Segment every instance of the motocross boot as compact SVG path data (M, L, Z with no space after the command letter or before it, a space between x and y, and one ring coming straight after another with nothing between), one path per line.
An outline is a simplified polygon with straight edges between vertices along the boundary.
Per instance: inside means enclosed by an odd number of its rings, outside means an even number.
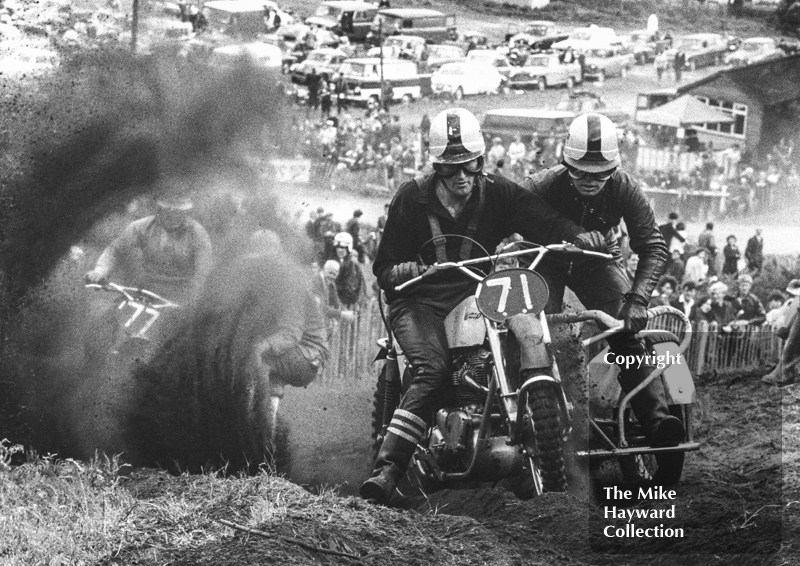
M660 379L656 379L631 399L630 404L634 414L644 429L647 437L652 447L677 445L685 439L685 429L682 422L676 417L670 416L662 383ZM642 365L641 367L622 369L619 377L619 381L624 392L629 392L645 379L655 368L649 365Z
M404 475L418 443L424 436L426 427L425 422L414 414L397 408L377 455L373 476L364 482L359 491L360 496L364 499L373 501L382 505L386 505L393 495L397 485Z

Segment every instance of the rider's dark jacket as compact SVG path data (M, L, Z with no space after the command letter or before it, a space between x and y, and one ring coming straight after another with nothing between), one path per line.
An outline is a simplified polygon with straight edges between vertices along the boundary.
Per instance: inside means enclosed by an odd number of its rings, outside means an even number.
M637 181L624 171L617 170L598 194L590 198L582 197L574 187L567 171L563 164L543 171L525 179L523 186L544 200L561 215L589 231L599 231L606 234L624 220L630 240L630 247L640 258L630 292L648 301L664 269L668 254L668 248L656 223L653 211Z
M442 234L467 234L477 210L480 216L472 236L476 243L469 252L469 257L479 257L494 253L497 246L503 239L516 232L522 235L526 240L541 244L571 242L585 230L560 215L536 194L525 190L515 183L501 176L480 175L461 215L455 221L436 196L436 173L423 178L411 180L401 185L391 204L384 231L373 267L380 287L385 291L389 302L407 294L394 292L390 279L392 267L403 262L420 261L426 265L433 265L437 260L429 212L436 216ZM445 312L476 287L475 282L455 269L435 273L410 289L415 301L435 305ZM446 238L445 247L448 261L460 261L463 238Z

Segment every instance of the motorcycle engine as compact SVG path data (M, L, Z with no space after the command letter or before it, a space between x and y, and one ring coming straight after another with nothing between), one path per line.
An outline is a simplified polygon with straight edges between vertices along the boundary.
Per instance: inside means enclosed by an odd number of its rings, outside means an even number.
M478 391L467 384L467 378L484 387L488 387L492 363L491 351L479 345L455 357L453 364L454 370L451 379L451 383L455 390L454 405L459 406L482 404L485 400L485 393Z

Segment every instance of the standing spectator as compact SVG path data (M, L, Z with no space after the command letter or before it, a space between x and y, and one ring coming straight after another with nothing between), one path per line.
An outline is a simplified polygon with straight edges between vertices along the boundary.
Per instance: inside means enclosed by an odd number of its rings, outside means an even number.
M684 274L684 282L692 282L698 287L699 287L705 284L708 270L707 261L707 251L703 248L699 248L686 262Z
M674 278L678 281L682 282L685 268L685 264L682 258L679 250L676 249L671 251L671 256L667 263L665 274Z
M735 235L732 234L727 237L727 243L723 250L724 262L722 270L722 275L735 275L738 271L738 262L741 256L741 254L737 244L737 240Z
M307 84L309 108L316 110L319 108L320 75L318 75L315 68L312 68L307 77Z
M652 296L649 304L649 308L660 306L671 306L674 299L673 295L678 285L676 279L668 275L664 275L660 280Z
M686 57L683 51L679 50L674 54L673 67L675 79L675 82L678 83L682 80L682 74L684 66L686 62Z
M654 64L658 82L661 82L664 74L667 69L669 64L666 51L662 51L655 57Z
M728 288L722 281L712 284L709 290L711 296L705 300L699 309L699 316L708 322L718 325L723 332L728 333L732 331L731 323L735 320L736 310L735 306L726 296Z
M384 213L378 218L377 223L377 228L378 242L379 244L382 237L385 227L389 209L389 203L384 203Z
M691 282L687 282L683 284L680 296L673 300L671 306L680 310L693 322L697 320L698 315L697 310L697 303L696 301L697 289L695 284Z
M317 278L317 283L313 286L315 295L319 298L321 309L328 320L330 330L330 323L337 319L349 321L354 319L353 311L343 310L338 295L336 285L336 281L340 272L340 265L338 261L334 260L327 260Z
M337 115L341 115L342 111L346 109L346 82L343 73L339 72L336 76L334 82L334 91L336 99L337 109Z
M500 158L495 164L495 165L490 171L491 174L501 176L505 176L503 168L504 168L505 160Z
M504 160L506 155L506 150L502 143L502 138L498 137L494 137L492 141L492 145L487 154L487 165L489 170L493 171L496 167L498 160Z
M751 326L759 326L763 324L766 318L766 313L763 305L760 300L751 291L753 279L749 274L741 274L738 279L738 293L734 299L734 303L737 308L736 320L744 322Z
M668 243L670 252L674 251L678 251L681 257L684 257L685 251L685 245L687 236L686 225L682 222L678 222L675 226L675 231L671 239Z
M345 309L356 311L366 304L367 288L365 277L359 263L353 260L353 241L349 233L341 232L334 237L334 245L340 265L340 271L336 280L336 284L338 296Z
M713 276L717 274L716 262L717 258L717 249L713 232L714 226L713 222L707 222L704 230L698 238L698 243L699 247L707 249L709 256L709 276Z
M747 262L747 268L755 278L760 273L763 266L763 243L762 230L761 228L757 228L754 235L748 241L745 251L745 258Z
M393 85L390 80L384 80L381 89L382 107L384 111L389 112L389 106L393 100L394 92Z
M430 143L430 132L431 122L428 114L424 113L420 123L420 133L422 145L422 163L427 162L427 156L429 151Z
M332 109L332 92L329 83L323 79L320 83L320 93L319 95L322 118L325 119L329 117Z
M364 249L361 241L360 232L361 228L360 219L363 213L360 209L355 209L352 219L348 220L345 227L345 231L351 235L353 243L353 249L358 253L358 262L364 264Z
M527 152L525 145L522 140L520 135L514 135L514 141L509 145L508 152L508 156L512 170L516 164L524 159Z
M674 211L669 213L667 223L663 224L658 227L662 234L666 243L669 245L674 237L681 238L677 233L676 225L677 225L679 218L679 214Z
M580 67L580 82L583 83L585 79L586 55L581 49L577 57L577 61Z
M726 180L737 180L739 177L739 164L741 161L742 156L739 144L733 144L733 146L722 151L721 153L723 161L723 173Z

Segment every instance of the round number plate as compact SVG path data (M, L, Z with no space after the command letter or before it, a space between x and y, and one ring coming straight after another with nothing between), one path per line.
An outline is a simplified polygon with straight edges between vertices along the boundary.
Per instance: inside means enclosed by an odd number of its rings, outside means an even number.
M479 311L487 318L496 322L501 322L518 314L530 313L538 315L544 308L548 300L549 294L549 289L543 277L537 273L527 269L515 268L496 272L485 278L479 285L476 294L476 300Z

